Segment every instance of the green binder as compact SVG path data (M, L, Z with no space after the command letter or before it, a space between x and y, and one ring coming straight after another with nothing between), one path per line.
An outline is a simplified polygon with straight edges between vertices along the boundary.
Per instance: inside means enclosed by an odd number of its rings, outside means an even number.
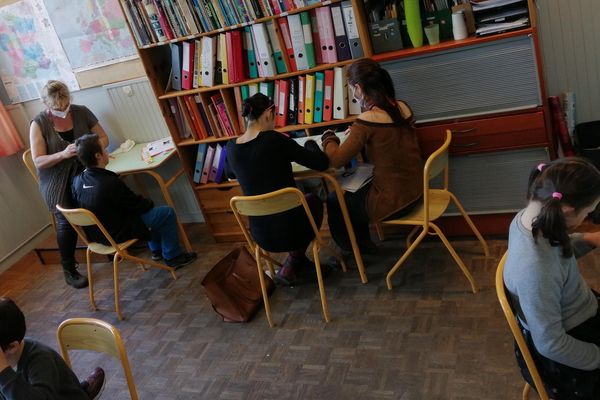
M247 58L248 62L248 73L250 79L258 78L258 71L255 54L252 34L251 27L248 26L244 28L243 35L243 47L246 53Z
M308 69L316 67L315 51L312 34L311 19L309 14L306 10L300 14L301 22L303 30L305 45L305 53L308 64Z
M323 91L324 91L324 72L315 72L315 89L314 104L313 123L317 123L322 122L323 118L324 95Z

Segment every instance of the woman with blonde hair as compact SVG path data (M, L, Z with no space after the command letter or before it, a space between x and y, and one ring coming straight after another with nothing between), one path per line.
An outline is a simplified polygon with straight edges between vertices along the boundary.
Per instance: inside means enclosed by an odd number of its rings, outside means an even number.
M76 139L88 133L94 133L98 135L104 147L108 146L108 138L104 130L93 113L86 106L71 104L71 97L68 87L62 82L50 79L41 90L41 98L46 108L34 117L30 125L30 143L33 161L38 171L40 191L49 209L55 215L57 241L66 283L76 288L82 288L87 286L87 278L78 272L75 254L77 235L68 222L55 206L59 204L65 207L72 207L71 185L73 178L84 169L77 157L75 143Z

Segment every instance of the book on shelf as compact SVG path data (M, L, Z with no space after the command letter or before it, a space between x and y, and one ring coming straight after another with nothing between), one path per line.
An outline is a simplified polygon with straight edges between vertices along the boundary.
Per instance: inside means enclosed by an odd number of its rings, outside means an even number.
M202 143L198 145L195 167L194 168L193 181L196 183L200 183L201 178L208 145L207 143Z

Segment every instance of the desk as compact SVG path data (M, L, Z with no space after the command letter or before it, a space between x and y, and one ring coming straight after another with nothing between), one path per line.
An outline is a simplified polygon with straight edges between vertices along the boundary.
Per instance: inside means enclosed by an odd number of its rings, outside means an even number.
M141 159L141 152L146 143L141 143L135 145L132 149L127 152L115 154L110 156L109 163L105 168L122 176L137 174L148 174L157 182L159 186L167 204L175 210L174 204L169 192L169 187L184 173L184 169L179 169L174 175L165 182L159 173L154 171L172 157L176 153L175 149L165 152L154 157L152 163L147 163ZM181 238L187 251L191 252L192 248L187 235L178 217L176 218Z
M345 201L344 192L336 178L337 170L331 169L324 171L317 171L309 169L294 162L292 165L293 174L296 179L322 178L330 182L336 193L340 206L348 234L351 243L354 256L362 283L368 283L364 265L349 215Z

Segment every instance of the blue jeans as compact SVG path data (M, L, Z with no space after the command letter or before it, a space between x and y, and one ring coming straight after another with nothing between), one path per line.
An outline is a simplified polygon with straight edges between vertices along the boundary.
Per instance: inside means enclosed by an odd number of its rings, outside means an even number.
M174 211L171 207L165 206L158 206L141 215L142 222L150 229L152 237L148 242L148 246L153 253L161 252L164 259L171 259L179 256L182 252L181 248L179 244L178 229L177 223Z

